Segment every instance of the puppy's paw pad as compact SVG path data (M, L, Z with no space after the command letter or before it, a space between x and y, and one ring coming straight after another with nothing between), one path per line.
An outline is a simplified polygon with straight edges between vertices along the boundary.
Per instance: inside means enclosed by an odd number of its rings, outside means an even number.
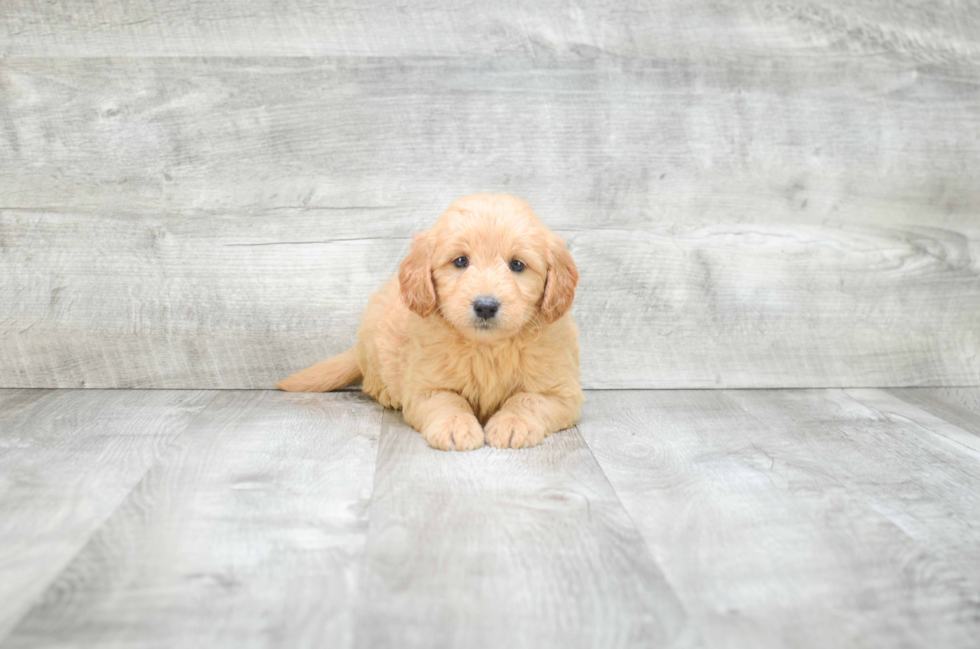
M471 415L467 416L461 415L453 415L430 426L423 434L425 438L432 447L442 450L453 450L466 451L481 448L484 444L484 432L476 418Z
M494 415L487 423L485 430L486 443L497 448L526 448L542 444L546 433L541 426L517 414L501 411Z

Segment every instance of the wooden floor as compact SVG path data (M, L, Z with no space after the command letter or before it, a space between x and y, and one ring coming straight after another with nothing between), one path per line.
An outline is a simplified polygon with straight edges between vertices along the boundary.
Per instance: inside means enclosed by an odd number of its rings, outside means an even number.
M980 631L980 388L881 390L590 391L581 424L527 451L436 452L393 413L355 392L319 395L248 391L0 390L0 647L663 647L976 647Z

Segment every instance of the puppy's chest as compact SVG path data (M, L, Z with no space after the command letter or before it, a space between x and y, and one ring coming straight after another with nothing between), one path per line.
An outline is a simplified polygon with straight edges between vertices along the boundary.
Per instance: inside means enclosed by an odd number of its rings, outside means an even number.
M477 349L460 356L458 369L462 370L455 377L459 382L455 389L469 402L478 418L482 421L492 415L513 394L522 390L526 379L527 368L519 349L512 347L493 349Z

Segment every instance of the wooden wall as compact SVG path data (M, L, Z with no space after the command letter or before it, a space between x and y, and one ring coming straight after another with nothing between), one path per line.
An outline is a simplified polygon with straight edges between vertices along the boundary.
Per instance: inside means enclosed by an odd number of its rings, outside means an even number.
M523 196L567 240L583 275L575 312L581 328L583 383L590 388L979 385L980 379L980 14L975 3L680 1L656 2L294 2L6 0L0 7L0 387L80 387L265 388L289 372L348 348L367 297L395 268L412 232L427 227L453 198L480 190Z

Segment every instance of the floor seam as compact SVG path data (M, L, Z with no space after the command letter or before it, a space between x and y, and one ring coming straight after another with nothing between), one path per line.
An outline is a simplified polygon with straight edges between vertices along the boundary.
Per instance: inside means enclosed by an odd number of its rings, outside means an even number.
M356 574L354 604L351 614L350 641L350 648L357 647L357 638L360 626L357 622L362 601L364 577L366 573L367 553L371 529L371 511L378 484L378 464L382 450L382 437L385 431L385 424L391 410L382 406L381 415L378 421L379 430L377 447L375 457L370 496L365 511L364 544L358 562Z
M585 436L581 431L579 422L573 428L583 441L584 446L598 469L603 480L611 491L616 502L628 520L631 528L653 564L661 576L664 582L673 594L684 615L684 633L678 633L678 638L683 638L691 632L693 621L693 615L682 598L680 592L668 575L662 564L658 560L649 544L639 528L636 521L622 500L618 492L599 461Z
M187 421L180 431L173 436L160 450L156 458L148 465L146 469L111 509L84 539L77 548L63 563L60 567L21 615L11 625L9 630L0 641L0 649L2 649L24 621L45 597L51 588L89 545L93 539L113 517L142 483L150 472L159 464L161 459L186 432L190 426L199 415L216 400L220 393L219 391L209 391L215 393ZM64 390L79 390L76 388Z

